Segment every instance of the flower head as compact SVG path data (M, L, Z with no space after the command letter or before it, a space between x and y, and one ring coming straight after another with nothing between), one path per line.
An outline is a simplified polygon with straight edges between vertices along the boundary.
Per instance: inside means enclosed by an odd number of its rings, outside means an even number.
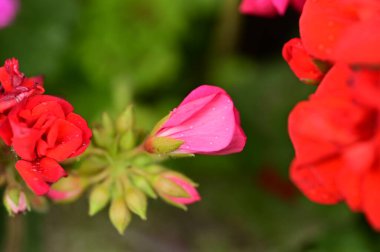
M16 168L22 177L28 185L36 194L41 195L47 193L49 189L49 184L53 183L66 174L58 162L80 155L88 146L92 134L85 120L77 114L73 113L73 107L66 101L57 97L45 95L35 95L24 101L12 109L8 115L7 119L10 126L10 131L5 135L10 136L11 145L16 153L21 159L16 164Z
M336 64L327 74L314 95L307 101L299 103L292 111L289 118L289 134L294 146L296 155L291 167L291 179L310 200L324 204L334 204L344 200L352 210L364 212L369 221L375 229L380 230L380 198L378 192L380 188L380 170L378 169L380 140L378 120L380 109L378 98L380 82L380 71L375 69L363 69L355 71L343 64Z
M377 29L380 25L380 2L377 0L316 0L312 1L307 1L304 7L300 20L300 30L301 38L306 49L312 56L320 59L335 62L343 62L351 64L362 64L366 65L371 64L380 64L380 51L379 47L380 41L380 34Z
M220 155L241 152L245 145L246 137L240 125L240 119L239 114L230 97L223 89L213 86L203 85L192 91L182 102L178 107L171 112L167 119L166 119L158 125L146 142L145 147L147 151L157 153L197 154Z

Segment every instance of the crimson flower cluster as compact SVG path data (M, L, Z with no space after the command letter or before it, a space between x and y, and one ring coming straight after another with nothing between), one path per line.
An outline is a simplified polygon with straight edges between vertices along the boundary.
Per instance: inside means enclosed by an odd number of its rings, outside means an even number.
M351 210L364 213L372 226L380 232L380 133L379 117L380 113L380 32L380 2L376 0L307 0L300 19L300 39L293 39L284 46L283 55L298 78L310 84L319 84L315 93L310 96L308 100L298 103L290 114L288 124L290 137L295 149L295 158L291 165L290 171L291 179L310 200L323 204L334 204L345 200Z
M65 100L54 96L44 95L43 81L41 77L33 77L29 78L19 71L19 65L17 59L8 59L0 70L0 137L6 145L10 146L17 155L16 169L31 190L38 195L43 195L48 193L51 184L56 182L62 177L67 175L59 163L69 158L77 156L83 152L88 146L92 134L85 120L77 114L73 113L73 106Z

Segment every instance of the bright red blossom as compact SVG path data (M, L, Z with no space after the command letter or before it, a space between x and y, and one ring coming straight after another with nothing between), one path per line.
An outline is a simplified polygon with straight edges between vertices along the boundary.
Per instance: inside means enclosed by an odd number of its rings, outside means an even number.
M379 31L380 23L380 1L376 0L314 0L306 2L300 20L300 30L301 38L306 49L311 55L322 60L337 62L344 62L350 64L362 64L366 65L371 64L380 64L380 35Z
M37 195L46 194L49 188L48 184L56 182L60 178L66 174L58 162L63 161L68 158L74 157L80 154L87 148L92 134L85 120L80 116L73 112L73 107L66 101L57 97L45 95L35 95L24 101L10 111L7 118L8 127L6 132L1 133L5 142L10 142L17 155L23 160L17 162L16 167L20 174L28 185ZM9 137L4 139L4 136Z
M375 229L380 230L380 197L377 193L380 189L380 170L378 166L380 159L378 153L380 149L380 138L378 120L380 111L377 100L380 86L380 70L365 70L355 71L344 65L338 64L332 68L320 85L316 93L310 97L309 101L299 103L290 114L289 121L289 133L295 149L296 155L291 167L291 177L293 181L309 199L322 204L333 204L343 200L349 205L352 210L364 212Z

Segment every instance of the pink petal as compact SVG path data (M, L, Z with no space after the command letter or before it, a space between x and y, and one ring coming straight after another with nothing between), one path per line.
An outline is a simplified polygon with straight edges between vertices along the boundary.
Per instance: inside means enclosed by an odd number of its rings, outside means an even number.
M17 13L19 7L19 3L18 0L0 0L0 28L3 28L9 25L14 19Z
M240 11L245 14L256 15L258 16L271 17L275 16L278 12L276 8L273 4L271 0L243 0L243 1L240 6Z
M281 15L284 15L285 12L289 3L289 0L271 0L278 13Z
M170 129L172 132L168 135L164 132L157 134L160 136L163 134L169 137L182 140L186 142L179 148L179 152L207 154L211 152L219 151L227 147L231 143L233 135L235 131L235 120L233 104L229 96L223 94L219 94L209 103L190 118L176 128L176 127Z
M184 180L174 176L164 176L167 178L171 180L183 188L190 196L191 197L186 198L182 198L167 196L169 199L176 203L181 204L191 204L197 201L199 201L202 199L201 198L198 192L195 188L194 186Z
M243 130L240 125L240 117L239 113L236 108L234 108L235 118L236 123L235 130L232 140L228 146L222 150L217 152L214 152L211 154L216 155L221 155L235 153L241 152L244 148L246 143L247 138Z

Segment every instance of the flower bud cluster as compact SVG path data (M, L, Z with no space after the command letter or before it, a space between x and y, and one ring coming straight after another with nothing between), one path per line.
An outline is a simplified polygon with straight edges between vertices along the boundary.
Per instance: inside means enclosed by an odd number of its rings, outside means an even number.
M75 189L75 192L82 192L84 188L89 188L89 214L92 216L108 207L110 220L121 235L131 221L133 213L145 221L147 214L148 198L154 199L159 198L172 205L185 210L187 206L200 200L200 196L196 188L197 184L182 174L169 169L159 163L171 157L187 157L196 154L221 155L239 152L244 148L246 137L240 125L240 117L230 97L223 89L213 86L203 85L191 92L178 107L156 125L147 138L135 126L135 118L132 106L127 107L115 120L106 113L102 115L101 123L93 130L94 140L84 155L83 159L78 168L72 170L70 175L80 178L81 182L77 182L77 186L83 189ZM51 196L57 200L63 195L67 195L64 190L57 190L53 187L55 193ZM75 198L78 193L73 193Z

